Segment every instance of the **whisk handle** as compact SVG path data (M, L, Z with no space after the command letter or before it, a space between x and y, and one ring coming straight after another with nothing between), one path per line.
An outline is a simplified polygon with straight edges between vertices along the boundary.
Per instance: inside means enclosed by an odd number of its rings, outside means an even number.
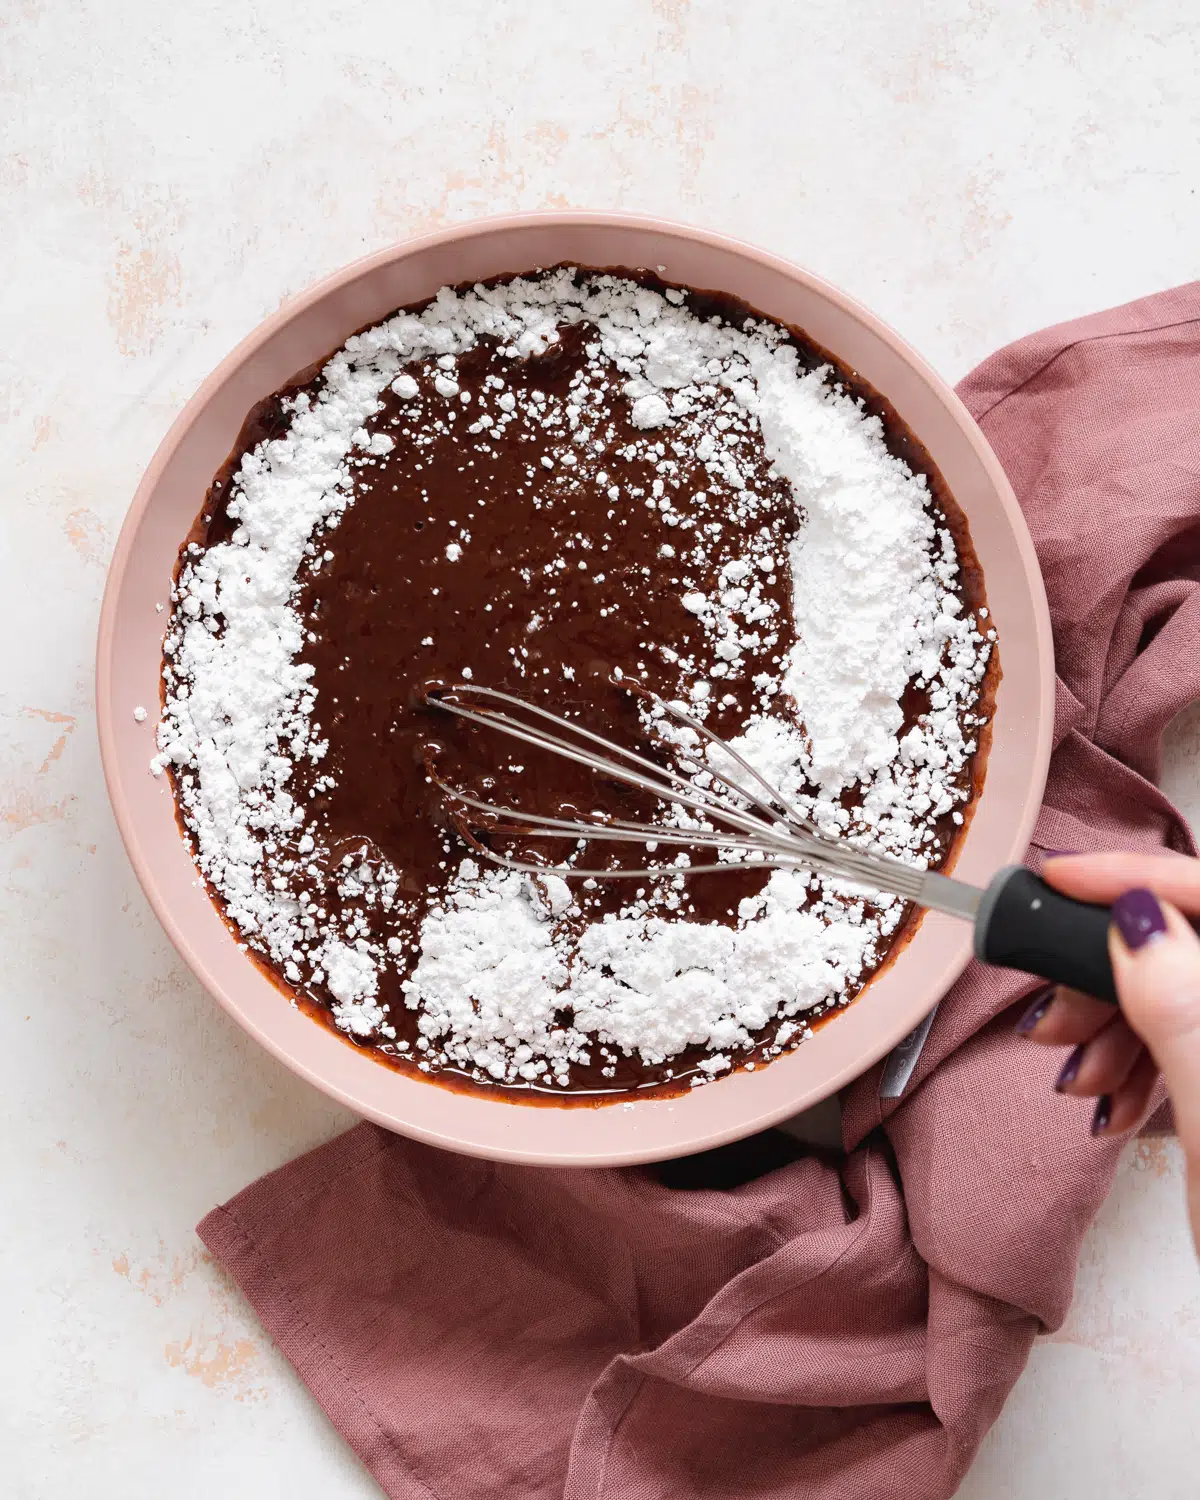
M983 894L975 921L975 953L980 960L995 966L1021 970L1077 989L1109 1003L1118 1003L1108 948L1108 930L1112 912L1108 906L1085 903L1066 897L1024 867L1010 866L997 873Z

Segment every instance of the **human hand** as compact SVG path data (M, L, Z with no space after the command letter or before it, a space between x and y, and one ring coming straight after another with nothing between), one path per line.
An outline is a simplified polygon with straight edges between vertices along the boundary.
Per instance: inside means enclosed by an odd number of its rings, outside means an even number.
M1109 944L1121 1010L1065 987L1039 998L1019 1021L1017 1030L1040 1044L1072 1047L1056 1086L1063 1094L1098 1097L1092 1133L1123 1132L1142 1122L1160 1071L1167 1086L1186 1163L1189 1213L1194 1238L1200 1250L1200 939L1183 914L1200 917L1200 861L1169 853L1154 855L1115 853L1048 857L1041 873L1047 882L1071 898L1114 905Z

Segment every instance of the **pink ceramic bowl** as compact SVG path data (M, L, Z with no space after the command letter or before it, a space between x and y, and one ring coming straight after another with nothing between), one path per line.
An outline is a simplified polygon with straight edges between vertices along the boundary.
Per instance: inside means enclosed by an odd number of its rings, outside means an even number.
M179 833L169 783L151 775L164 613L176 552L251 406L341 344L356 329L452 284L564 263L656 268L671 281L734 294L774 318L801 327L888 397L928 449L969 520L1000 642L1003 669L985 785L958 860L957 873L980 883L1026 849L1043 789L1051 735L1053 670L1049 619L1034 550L1010 487L982 435L950 389L894 333L853 300L795 266L730 239L648 218L573 213L493 219L420 237L357 262L294 300L252 333L200 387L165 438L138 489L118 541L103 604L98 647L98 723L107 784L126 848L149 900L180 953L205 987L250 1034L297 1073L357 1112L399 1133L473 1155L532 1163L593 1165L631 1163L690 1153L750 1134L820 1101L875 1063L924 1016L957 977L970 956L969 928L933 913L855 1003L796 1051L755 1072L730 1075L682 1097L591 1107L528 1106L417 1081L379 1064L294 1008L237 945L207 897ZM145 723L134 721L137 704L151 711Z

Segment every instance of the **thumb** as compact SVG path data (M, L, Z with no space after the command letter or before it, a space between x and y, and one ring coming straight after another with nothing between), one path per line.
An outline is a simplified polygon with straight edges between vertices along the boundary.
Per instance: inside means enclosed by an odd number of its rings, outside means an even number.
M1148 889L1126 891L1113 903L1113 925L1110 931L1110 951L1122 1010L1131 1027L1145 1043L1161 1071L1172 1102L1177 1131L1187 1162L1190 1214L1194 1236L1200 1248L1200 938L1176 908L1157 899Z

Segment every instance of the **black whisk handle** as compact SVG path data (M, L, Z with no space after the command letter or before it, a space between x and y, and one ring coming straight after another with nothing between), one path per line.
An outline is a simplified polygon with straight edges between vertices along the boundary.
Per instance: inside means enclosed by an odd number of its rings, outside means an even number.
M1112 912L1108 906L1085 903L1066 897L1024 867L1012 865L998 872L984 892L976 918L974 943L976 956L988 964L1027 972L1116 1004L1117 996L1108 947L1108 931Z

